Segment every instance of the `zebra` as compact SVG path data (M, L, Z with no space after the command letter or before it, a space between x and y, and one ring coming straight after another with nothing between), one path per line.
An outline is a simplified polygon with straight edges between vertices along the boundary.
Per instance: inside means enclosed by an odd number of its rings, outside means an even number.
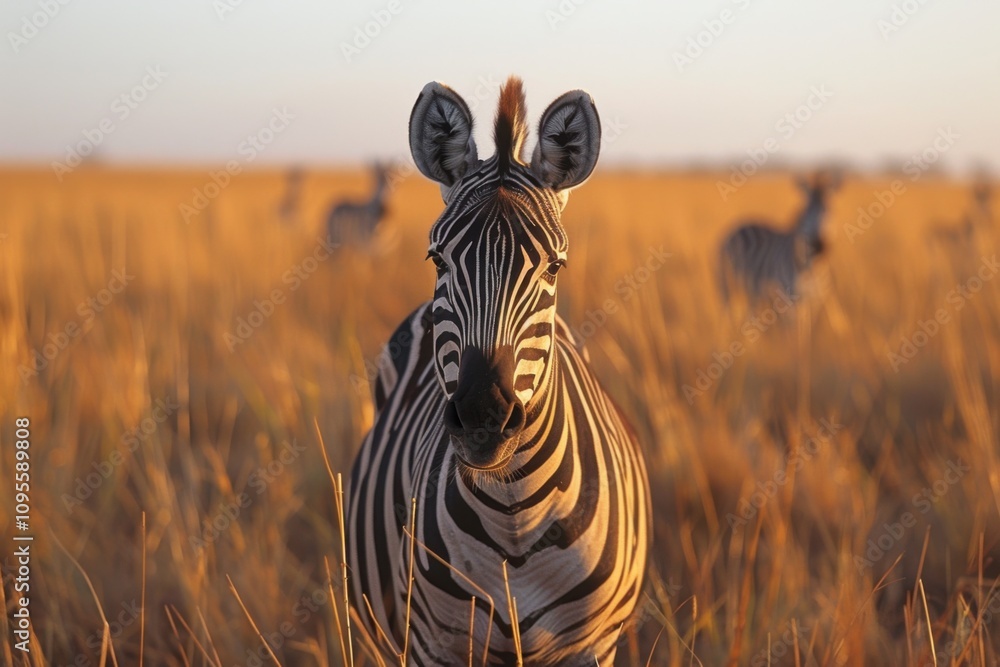
M721 245L719 262L721 291L727 300L734 288L741 289L751 301L770 296L778 289L783 297L792 298L799 295L799 281L825 249L821 228L826 212L828 195L839 186L839 178L819 175L810 180L799 178L795 182L806 198L805 206L797 216L793 228L782 232L768 224L756 221L746 221L727 236Z
M298 166L293 166L288 171L285 178L285 190L277 207L277 217L283 224L292 225L298 220L299 214L302 186L304 179L304 170Z
M389 170L384 164L376 163L373 168L374 182L375 187L372 196L367 202L343 201L333 206L328 214L326 223L328 239L335 243L368 242L387 213L386 199L389 182Z
M354 603L370 632L414 665L466 665L470 643L485 665L612 665L623 625L629 620L643 587L651 530L651 507L646 469L637 440L617 406L601 388L556 308L557 275L567 261L567 236L559 220L570 190L588 178L599 156L601 125L592 97L578 89L557 98L542 115L530 165L522 155L527 134L522 80L512 76L502 87L494 128L495 156L479 160L470 109L460 94L437 82L426 84L412 109L409 127L410 148L419 171L440 185L445 209L431 228L428 256L438 272L433 296L405 319L386 345L374 391L376 418L355 460L350 481L347 542ZM412 498L415 541L408 539Z
M993 224L993 218L991 205L992 191L990 183L986 180L980 180L973 185L971 191L973 203L971 208L966 214L959 225L950 225L938 224L931 228L930 243L933 249L944 252L956 266L975 261L976 254L990 232Z

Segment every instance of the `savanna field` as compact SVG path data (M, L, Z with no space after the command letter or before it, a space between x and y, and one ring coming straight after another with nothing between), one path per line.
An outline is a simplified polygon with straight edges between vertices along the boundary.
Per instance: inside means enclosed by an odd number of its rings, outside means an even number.
M933 175L848 176L831 200L824 231L828 253L798 303L722 304L715 282L717 244L739 218L753 216L788 225L802 203L789 173L759 174L723 199L716 185L729 174L607 170L573 193L562 219L570 237L569 263L559 279L559 312L587 347L597 374L634 425L644 446L653 492L655 535L644 607L618 654L619 665L1000 665L1000 282L996 257L1000 220L972 237L948 240L942 229L958 230L972 204L969 183ZM345 478L373 415L370 387L383 343L405 315L431 295L434 267L425 260L427 231L442 207L438 189L413 171L396 172L387 220L369 246L325 247L323 221L332 201L368 194L366 173L306 171L300 205L290 220L278 220L286 174L265 171L240 174L196 215L181 212L211 180L208 171L119 171L84 166L58 182L50 170L0 170L0 519L6 623L15 611L15 419L30 419L31 651L18 651L12 625L4 628L0 662L13 665L307 665L348 665L342 652L350 640L356 665L374 664L355 621L347 632L336 492L321 451Z

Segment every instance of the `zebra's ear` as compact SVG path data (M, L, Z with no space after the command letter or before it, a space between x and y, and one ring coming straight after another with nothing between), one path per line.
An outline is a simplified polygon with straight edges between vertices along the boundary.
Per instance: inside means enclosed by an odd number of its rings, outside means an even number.
M473 121L471 113L463 98L446 86L432 81L425 86L418 97L411 113L409 125L409 140L412 156L418 169L426 176L447 188L454 186L478 160L477 150L473 135Z
M543 114L539 124L538 141L532 157L531 170L544 184L555 190L564 190L581 184L589 177L597 162L600 150L601 136L601 126L599 116L593 100L589 94L581 90L575 90L564 94L554 101Z

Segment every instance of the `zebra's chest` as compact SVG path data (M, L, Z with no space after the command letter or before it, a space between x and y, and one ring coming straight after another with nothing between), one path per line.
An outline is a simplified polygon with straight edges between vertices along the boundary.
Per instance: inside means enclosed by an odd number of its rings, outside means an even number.
M484 515L467 516L458 487L450 487L435 510L427 506L423 514L418 512L418 532L421 544L435 543L435 556L425 552L414 568L413 592L433 612L437 629L433 639L423 640L429 653L440 657L456 646L463 665L469 635L471 600L476 599L472 633L478 656L487 644L496 664L511 664L514 652L512 609L516 609L523 652L534 656L531 664L568 664L568 654L547 656L555 648L550 640L570 618L582 618L594 613L596 606L588 599L560 612L558 601L575 597L573 593L597 567L601 556L590 537L571 542L571 516L557 517L558 502L536 508L536 516L509 516L505 522L493 523ZM409 571L401 567L398 572L404 580ZM453 664L441 657L438 664Z
M559 477L559 457L565 452L557 451L550 467L540 466L534 479L530 475L518 482L473 483L459 468L446 442L427 442L428 449L441 446L436 455L419 458L414 481L416 493L424 499L417 507L417 533L428 566L415 572L415 585L430 599L442 593L440 613L450 616L449 623L468 623L468 609L447 603L455 594L505 603L508 589L521 610L544 609L568 593L592 572L601 556L600 546L607 538L607 518L594 482L571 476ZM560 444L571 449L573 443L567 439Z
M581 520L575 515L587 509L586 503L581 503L581 487L570 479L562 480L547 469L554 466L542 464L534 474L515 480L480 474L476 476L461 468L453 451L443 436L431 438L416 449L426 453L416 458L412 477L413 497L418 498L418 531L438 541L456 565L461 564L467 573L477 573L506 561L510 567L520 568L549 548L567 548L574 533L570 528Z

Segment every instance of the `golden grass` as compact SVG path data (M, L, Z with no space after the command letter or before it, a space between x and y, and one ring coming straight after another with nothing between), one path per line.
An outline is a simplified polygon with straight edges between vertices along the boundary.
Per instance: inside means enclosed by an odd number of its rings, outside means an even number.
M958 309L948 295L995 252L996 233L973 249L944 253L927 242L930 225L958 220L969 204L968 185L926 178L915 184L863 235L850 242L843 229L889 180L849 179L835 198L826 229L831 250L823 297L781 317L752 340L718 300L713 277L716 245L736 216L751 215L787 220L799 204L787 174L760 175L723 203L711 174L601 173L572 196L564 218L571 242L569 265L560 278L560 312L585 337L596 372L632 420L646 449L653 485L656 531L647 603L620 650L619 665L841 665L994 664L1000 654L999 608L1000 280L989 280ZM373 414L365 375L397 322L430 294L433 271L423 261L427 229L441 207L436 189L418 176L405 179L392 195L388 233L369 251L346 249L306 272L330 200L368 188L363 173L309 173L298 226L276 223L283 176L266 172L241 175L197 219L185 225L177 208L209 181L202 172L114 172L82 167L59 185L48 171L3 170L0 181L0 435L11 444L15 417L30 416L32 437L32 652L29 659L5 645L15 664L137 664L161 665L262 664L342 665L343 584L325 561L342 558L335 495L316 441L321 432L332 470L346 472ZM951 317L897 373L887 357L940 308ZM13 456L0 456L0 520L5 557L13 535ZM283 302L231 352L225 336L275 291ZM684 391L737 341L745 350L703 393L689 402ZM79 330L39 373L23 380L18 371L73 323ZM870 567L855 562L909 512L914 520ZM135 277L98 312L86 309L120 269ZM640 286L643 262L660 246L673 255ZM354 622L354 665L372 664ZM87 498L65 505L89 475L99 480ZM5 564L5 604L14 605L9 559ZM958 461L972 468L958 478L947 466ZM746 520L732 530L730 514Z

